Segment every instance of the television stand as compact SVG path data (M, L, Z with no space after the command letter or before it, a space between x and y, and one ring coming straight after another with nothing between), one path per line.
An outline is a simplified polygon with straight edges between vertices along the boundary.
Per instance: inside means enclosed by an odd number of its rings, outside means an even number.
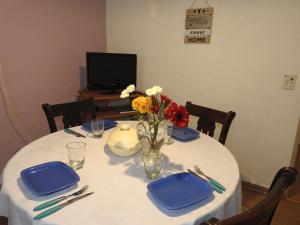
M124 113L128 112L132 112L135 110L133 110L131 105L129 104L130 105L125 104L127 105L114 106L114 108L117 112Z
M119 94L120 95L121 94L121 90L98 90L100 94L106 95L113 94Z
M78 91L79 96L79 100L84 100L91 99L91 98L96 102L105 102L107 103L111 101L117 101L121 100L120 96L120 92L116 93L102 93L98 90L82 90ZM131 117L138 116L136 112L131 110L129 111L124 111L118 110L117 111L115 107L111 107L105 106L99 108L96 113L97 118L108 119L122 119L126 118L126 117L130 119ZM138 92L134 94L136 97L141 96L144 94Z

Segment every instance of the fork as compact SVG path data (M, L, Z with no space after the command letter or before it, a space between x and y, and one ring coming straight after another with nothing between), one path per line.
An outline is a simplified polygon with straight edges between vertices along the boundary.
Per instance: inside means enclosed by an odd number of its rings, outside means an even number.
M198 165L194 165L194 169L195 169L197 173L203 176L210 182L214 185L221 189L223 191L225 191L226 190L224 186L214 179L208 176L201 171Z
M196 176L200 179L206 181L210 186L213 190L221 194L223 194L223 190L221 189L217 186L210 182L210 180L209 180L205 178L204 178L198 174L193 171L189 169L187 169L187 171Z
M72 196L77 196L81 194L87 190L89 186L87 185L84 186L84 187L80 189L80 190L68 195L62 196L46 202L40 205L37 206L32 210L35 211L41 210L56 204L62 201L71 197Z

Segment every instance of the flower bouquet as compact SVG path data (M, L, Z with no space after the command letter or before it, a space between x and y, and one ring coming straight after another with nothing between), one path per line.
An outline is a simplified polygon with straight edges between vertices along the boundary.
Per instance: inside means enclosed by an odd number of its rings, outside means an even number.
M189 115L187 111L184 106L179 105L174 102L167 96L161 94L162 90L161 86L154 86L151 88L146 90L146 96L141 96L134 98L132 97L135 90L135 85L130 85L124 90L123 90L120 97L123 98L130 98L132 101L132 106L133 110L137 111L139 115L139 122L137 125L137 132L138 138L141 144L143 152L143 158L145 165L146 170L146 159L151 164L160 163L161 157L160 149L164 143L165 135L168 123L171 123L177 126L182 128L187 126L189 121ZM150 168L156 171L147 173L148 177L153 178L157 177L160 172L160 164L158 165L154 165ZM158 169L159 171L157 175Z

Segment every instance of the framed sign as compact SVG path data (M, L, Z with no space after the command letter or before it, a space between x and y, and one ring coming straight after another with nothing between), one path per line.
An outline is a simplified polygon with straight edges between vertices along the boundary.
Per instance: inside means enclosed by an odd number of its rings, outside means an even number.
M189 44L209 44L210 42L212 24L213 14L213 9L212 7L208 7L206 8L190 8L186 10L185 27L185 32L184 43Z

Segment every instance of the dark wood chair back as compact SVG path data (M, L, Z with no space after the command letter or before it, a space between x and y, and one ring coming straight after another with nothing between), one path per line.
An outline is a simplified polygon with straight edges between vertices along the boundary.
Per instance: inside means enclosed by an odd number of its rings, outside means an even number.
M233 119L235 118L236 114L234 111L224 112L217 110L193 104L192 102L188 101L185 106L190 115L194 116L199 117L197 124L197 130L209 135L209 136L213 137L216 125L216 123L218 123L222 124L222 128L220 133L219 140L220 143L225 144L225 143L229 129Z
M82 119L85 118L96 118L96 113L94 103L95 102L91 99L89 100L72 102L52 105L50 105L47 103L43 104L42 107L46 115L50 131L52 133L57 131L57 125L56 127L55 117L63 116L62 117L62 121L65 129L66 128L81 125L84 120Z
M286 167L279 170L274 178L267 195L264 200L263 200L255 206L235 216L223 220L219 220L215 218L212 218L207 221L200 223L194 223L197 225L270 225L275 211L283 194L287 187L291 185L295 180L297 175L297 171L291 167Z

